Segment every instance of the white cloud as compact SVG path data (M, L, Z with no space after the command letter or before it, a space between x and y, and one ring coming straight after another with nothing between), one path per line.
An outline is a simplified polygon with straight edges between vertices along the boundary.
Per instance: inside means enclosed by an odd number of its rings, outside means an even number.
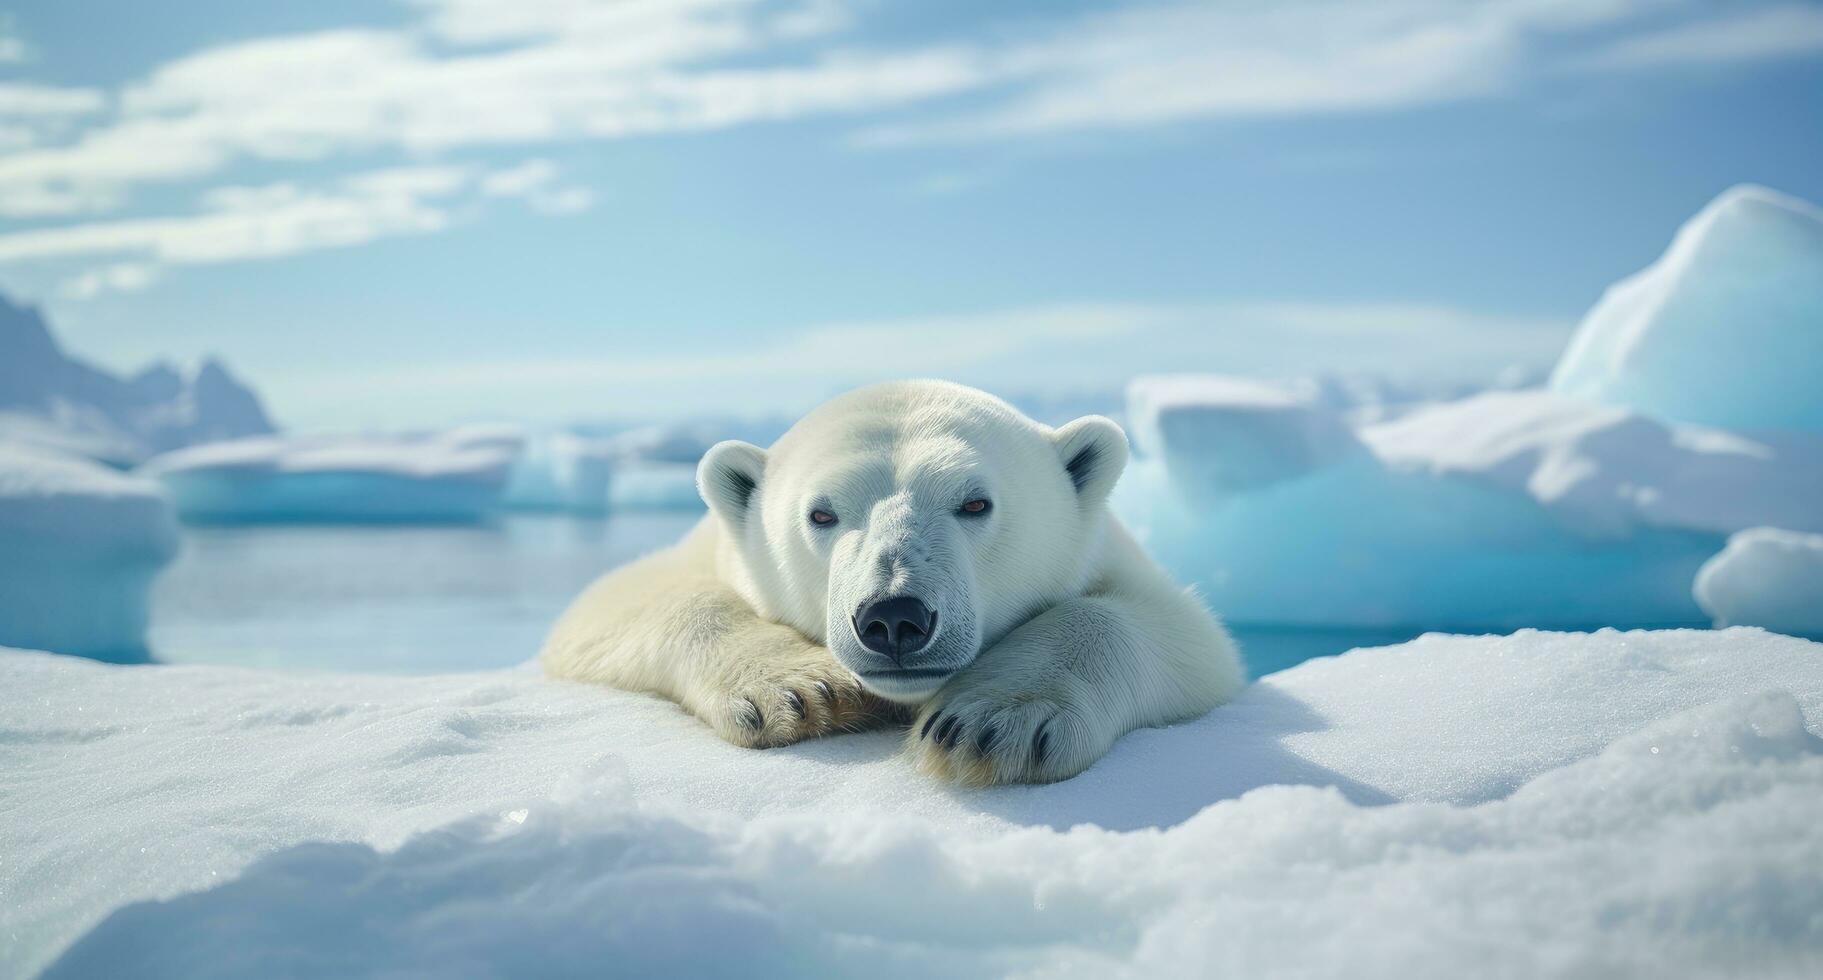
M865 143L1016 137L1044 132L1157 125L1192 119L1374 111L1492 96L1580 65L1630 71L1669 63L1747 61L1818 48L1823 13L1812 7L1754 0L1717 8L1692 0L1288 0L1256 4L1154 2L1097 14L1022 21L954 41L865 50L834 47L838 33L871 9L850 0L410 0L417 19L399 28L334 30L256 38L201 50L161 66L118 92L7 82L0 91L0 216L39 217L117 210L147 183L212 180L246 162L293 164L376 155L435 161L459 150L706 130L845 112L862 118ZM587 186L551 183L518 195L541 213L573 213L593 205ZM894 121L884 112L964 92L976 106Z
M110 265L87 271L65 282L62 287L63 294L74 299L87 299L109 292L130 292L144 289L159 278L160 272L157 267L146 263L129 262Z
M1809 5L1785 5L1727 14L1644 33L1618 41L1582 62L1583 67L1607 70L1620 70L1698 64L1723 64L1800 56L1823 51L1823 8Z
M185 216L102 221L0 234L0 263L125 257L129 260L86 269L64 284L65 295L84 299L111 290L141 289L160 278L165 267L267 259L361 244L383 238L439 232L461 219L480 195L500 196L500 186L538 210L561 210L572 188L547 187L559 174L548 162L537 162L483 174L466 167L431 165L383 169L351 175L320 189L284 182L252 187L221 187L204 194L199 212Z
M1665 17L1683 19L1707 9L1693 0L1402 0L1368 3L1349 0L1284 0L1253 4L1154 4L1095 15L994 51L997 69L984 77L1013 80L1006 97L985 109L933 119L871 127L856 138L863 145L888 146L906 143L1010 137L1048 131L1154 125L1191 119L1256 117L1372 111L1468 100L1510 92L1571 62L1574 45L1615 36L1617 45L1662 29ZM1707 16L1702 28L1738 33L1737 61L1776 54L1760 4L1744 3Z
M135 183L204 177L245 159L293 161L385 149L427 154L459 148L716 128L810 114L862 110L967 88L979 83L977 63L955 50L924 50L865 57L825 51L792 64L711 67L712 59L763 51L770 44L832 26L839 18L815 16L818 6L777 11L741 0L604 3L558 0L504 6L464 0L425 0L426 24L412 31L346 30L260 39L209 49L167 64L123 92L118 117L64 144L0 158L0 213L11 199L68 200L73 208L111 203Z
M105 94L96 89L67 87L0 81L0 153L13 154L67 136L83 117L98 113L106 104ZM68 210L68 202L44 187L9 188L0 183L0 215L13 214L63 213ZM0 36L0 62L4 64L7 38ZM0 35L5 25L0 22Z
M12 82L0 82L0 117L46 117L88 114L100 110L105 103L105 96L96 89L62 87Z
M16 33L12 15L0 12L0 64L10 64L25 61L30 53L25 41Z
M540 213L557 215L578 213L592 207L595 199L593 192L585 187L574 185L565 186L558 183L559 171L555 164L543 159L533 159L516 166L491 173L480 181L480 190L485 195L493 197L518 198Z

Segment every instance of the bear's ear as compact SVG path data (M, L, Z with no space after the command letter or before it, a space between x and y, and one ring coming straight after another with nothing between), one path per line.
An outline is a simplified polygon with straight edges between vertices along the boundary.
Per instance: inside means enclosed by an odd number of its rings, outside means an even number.
M744 523L752 506L765 469L766 452L750 443L729 439L712 446L699 462L697 477L699 493L711 510L729 525L737 527Z
M1124 432L1116 423L1104 417L1092 415L1077 419L1056 430L1053 437L1065 470L1084 504L1099 505L1105 501L1123 470L1128 458L1128 444Z

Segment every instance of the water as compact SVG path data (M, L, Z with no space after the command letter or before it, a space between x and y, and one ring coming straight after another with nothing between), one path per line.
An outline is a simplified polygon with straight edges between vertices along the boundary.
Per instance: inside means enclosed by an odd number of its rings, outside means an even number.
M583 587L603 572L680 538L700 516L691 512L632 512L597 519L555 515L513 516L482 526L235 526L186 529L182 554L155 584L149 642L155 660L166 663L202 663L384 673L420 673L501 668L531 660L554 620ZM1254 676L1359 646L1398 642L1411 633L1238 627L1234 630Z
M591 520L566 516L511 516L483 526L241 526L185 529L182 554L154 585L149 643L154 659L167 663L207 663L393 673L414 673L496 668L520 664L534 657L553 621L582 588L603 572L679 539L701 516L690 512L651 512Z

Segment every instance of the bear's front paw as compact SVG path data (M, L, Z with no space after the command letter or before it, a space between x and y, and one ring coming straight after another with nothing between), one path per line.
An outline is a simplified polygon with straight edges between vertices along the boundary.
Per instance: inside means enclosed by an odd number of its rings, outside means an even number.
M1026 691L963 690L947 697L943 692L921 709L909 732L910 748L923 771L965 784L980 786L1007 783L1043 783L1067 779L1080 773L1104 755L1112 741L1078 699L1061 692L1050 694Z
M788 745L805 739L865 728L885 718L891 708L863 690L855 676L833 664L770 675L742 678L728 689L717 693L699 713L723 739L743 747L762 748Z

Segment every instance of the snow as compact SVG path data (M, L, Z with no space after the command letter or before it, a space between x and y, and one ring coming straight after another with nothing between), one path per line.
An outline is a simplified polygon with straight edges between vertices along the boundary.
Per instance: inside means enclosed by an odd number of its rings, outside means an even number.
M1823 535L1801 533L1770 527L1748 529L1732 536L1724 550L1703 565L1693 586L1696 600L1718 625L1752 625L1793 635L1823 638Z
M267 437L215 443L164 454L148 462L143 470L163 482L185 522L321 521L469 521L483 519L498 510L519 445L494 428L425 435Z
M1611 287L1583 321L1551 379L1552 389L1670 419L1743 430L1823 430L1823 387L1817 374L1823 362L1823 211L1805 202L1756 186L1738 186L1722 194L1680 229L1667 252L1649 268Z
M148 591L153 576L177 551L177 533L170 506L151 482L130 477L83 458L14 443L0 444L0 565L0 643L119 658L143 657Z
M1131 734L1085 775L1055 786L959 791L914 773L891 732L846 736L760 753L728 747L666 702L544 680L527 671L403 679L189 667L123 668L15 651L0 656L0 797L12 802L0 827L0 972L54 976L444 973L507 975L668 971L881 976L1172 973L1340 975L1814 975L1823 965L1823 739L1823 644L1743 630L1426 638L1309 663L1264 679L1231 704L1194 723Z

